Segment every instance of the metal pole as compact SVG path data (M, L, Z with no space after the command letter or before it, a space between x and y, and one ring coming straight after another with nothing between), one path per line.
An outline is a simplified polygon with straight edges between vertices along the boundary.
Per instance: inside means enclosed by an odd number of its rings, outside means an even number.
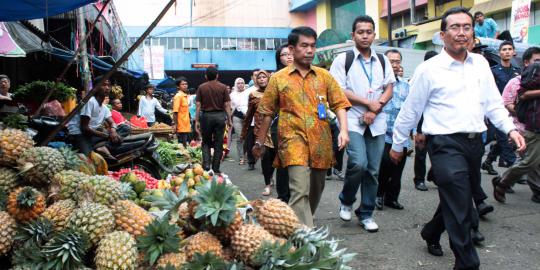
M415 0L409 0L410 10L410 18L411 24L415 23L416 21L416 5Z
M391 0L387 0L387 9L388 13L387 15L388 33L388 38L389 46L392 46L392 18L391 11L392 13L391 4Z
M104 4L101 10L100 10L93 23L90 27L87 34L81 40L79 46L76 50L73 56L63 69L60 74L56 80L57 82L61 82L72 64L74 63L78 56L80 52L84 52L85 57L81 56L83 59L83 70L88 71L88 60L87 55L86 42L90 34L93 30L98 20L101 16L106 7L110 2L112 0L107 0ZM43 107L47 102L56 89L52 87L49 91L40 105L36 111L33 115L38 115ZM89 87L85 82L84 88L85 94ZM82 24L84 29L84 16L82 22L78 22L78 24ZM78 13L78 17L80 14L82 17L82 11L81 9ZM86 70L84 68L84 60L86 60ZM80 31L80 35L86 32L84 31ZM83 72L83 81L85 75ZM90 80L88 77L88 81Z
M111 77L111 76L128 58L144 40L156 26L158 23L164 16L170 8L177 0L170 0L169 2L158 16L153 22L147 29L128 50L122 56L113 66L94 87L87 94L77 105L62 121L59 126L54 129L49 135L40 145L47 145L66 124L73 118L95 93L103 84L107 80Z
M87 93L90 87L90 73L88 57L87 51L86 36L86 24L84 16L84 11L82 7L77 10L77 23L79 34L79 40L84 41L79 43L82 68L83 93ZM91 33L89 31L88 35Z

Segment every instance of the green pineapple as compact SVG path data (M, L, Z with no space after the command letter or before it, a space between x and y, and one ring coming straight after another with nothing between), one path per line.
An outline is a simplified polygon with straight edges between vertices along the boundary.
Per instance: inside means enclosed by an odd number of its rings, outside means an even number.
M96 253L95 260L97 270L128 270L135 269L137 265L136 263L138 252L137 254L136 242L132 235L126 232L120 231L116 231L106 235L99 243Z
M200 253L196 253L192 259L181 268L183 270L225 270L229 269L226 262L221 258L217 256L212 253L206 253L202 256Z
M44 218L41 218L28 222L18 227L16 237L15 235L15 240L25 245L30 242L34 244L39 247L46 243L52 236L54 229L53 225L50 220Z
M78 171L81 165L82 166L83 165L83 161L78 157L77 151L74 150L70 147L62 147L57 150L61 153L65 160L65 169L67 170L71 170Z
M23 245L21 245L14 249L11 259L12 263L14 267L11 269L28 269L32 270L37 269L45 269L46 264L47 260L45 256L41 250L41 247L34 242L30 241Z
M105 235L113 231L115 226L115 220L112 211L104 205L98 203L84 202L81 207L75 210L70 216L68 220L68 228L80 231L88 236L92 245L96 245Z
M217 183L217 181L210 181L196 189L198 193L193 198L198 204L197 209L194 216L196 219L203 220L205 224L214 227L227 227L233 220L237 212L235 193L236 189L234 186L223 183Z
M120 182L120 194L121 194L119 199L124 200L124 199L133 200L137 199L137 194L133 189L132 185L130 183L124 182Z
M42 249L42 253L47 259L46 269L80 270L84 268L83 260L87 253L90 247L90 243L86 235L76 230L71 229L67 229L60 232L44 245Z
M181 238L178 235L180 228L175 224L170 224L167 219L155 219L153 222L146 226L145 233L142 235L137 237L137 245L140 251L144 252L145 259L152 267L160 256L167 253L174 253L179 251Z
M77 171L71 170L65 170L61 171L54 175L53 179L49 189L49 196L53 198L53 200L61 200L68 199L75 200L75 195L78 188L79 183L88 177L86 174Z
M23 177L32 184L40 186L49 184L54 175L64 169L65 163L64 157L62 155L58 150L48 147L34 147L27 150L21 155L17 161L18 166L23 172Z
M91 199L92 201L106 205L111 205L115 203L122 196L120 184L119 182L107 176L96 175L94 176L87 177L79 183L76 193L76 200L81 202L82 198L90 194L91 194Z
M16 171L10 168L4 167L0 167L0 190L1 190L5 192L9 192L10 191L17 186L17 182L18 178L17 173Z

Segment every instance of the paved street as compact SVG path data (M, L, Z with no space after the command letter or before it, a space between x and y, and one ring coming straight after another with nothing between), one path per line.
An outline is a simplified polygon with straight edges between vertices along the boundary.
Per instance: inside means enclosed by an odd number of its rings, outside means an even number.
M443 235L442 242L444 257L435 257L428 254L424 243L419 235L421 227L432 215L438 203L437 187L428 182L429 192L416 191L412 182L413 174L413 159L409 157L405 168L400 199L406 209L400 211L386 208L382 211L376 211L375 218L380 227L379 233L366 233L356 221L344 222L337 216L339 202L337 198L343 183L334 179L327 181L321 204L316 213L316 224L329 227L333 236L343 240L341 245L358 254L351 265L355 269L395 269L399 270L420 269L451 269L453 265L453 255L449 247L447 235ZM495 206L495 211L487 215L480 225L481 232L486 236L486 241L478 250L482 265L481 269L489 270L502 269L540 269L540 205L532 202L530 198L532 193L527 185L518 185L514 187L516 194L507 194L507 204L498 204L492 197L491 176L483 174L483 188L490 197L487 202ZM237 162L225 161L222 169L250 200L260 198L264 183L259 163L254 171L247 171L247 165L239 166ZM496 168L500 173L504 170ZM272 196L276 196L274 188Z

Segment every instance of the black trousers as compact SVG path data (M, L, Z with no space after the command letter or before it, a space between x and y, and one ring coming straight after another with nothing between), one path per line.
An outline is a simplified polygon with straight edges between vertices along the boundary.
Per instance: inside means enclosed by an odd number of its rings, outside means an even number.
M210 169L210 162L211 164L211 169L216 173L220 173L220 165L223 152L223 145L226 115L224 111L217 111L215 112L203 112L201 115L201 124L202 141L203 163L203 167L206 171ZM211 148L214 148L214 156L211 155Z
M414 168L414 182L422 182L425 180L426 174L426 164L427 152L427 148L425 147L421 149L415 146ZM427 175L427 179L429 180L433 180L433 175L431 167Z
M271 184L271 180L274 172L273 162L276 154L276 152L275 148L273 148L265 146L265 152L261 160L261 168L263 173L265 184L265 185L269 185Z
M496 128L489 121L488 129L492 129L492 131L495 135L496 143L491 145L490 149L486 158L486 162L489 163L496 161L498 156L500 156L500 159L506 163L511 164L515 163L517 157L514 150L513 146L508 142L508 138L506 134L502 131L501 131Z
M398 201L399 194L401 189L401 180L404 167L406 162L406 158L404 158L397 164L393 163L390 158L389 153L392 145L385 142L385 146L380 166L378 180L379 185L378 186L377 197L384 197L384 201ZM404 153L408 150L404 149Z
M332 134L332 136L333 150L336 161L334 165L333 164L333 168L339 171L342 171L343 165L343 161L344 157L345 149L339 150L338 143L338 138L340 130L337 124L337 122L333 121L330 126ZM328 177L332 174L332 170L330 168L327 173Z
M479 185L481 175L480 171L481 161L484 151L482 140L479 134L471 139L465 134L452 134L450 135L440 135L428 136L427 143L428 152L432 161L432 167L434 175L434 182L438 187L440 202L432 220L425 225L424 230L428 236L428 241L435 242L440 239L440 235L446 229L449 235L450 245L455 257L455 269L478 269L480 264L478 255L471 239L471 229L477 214L473 207L473 200L472 193L475 185Z
M254 133L254 127L250 126L247 131L246 137L244 143L244 150L246 151L247 155L247 160L248 164L255 164L257 160L255 158L252 152L252 149L254 145L256 139L256 135Z

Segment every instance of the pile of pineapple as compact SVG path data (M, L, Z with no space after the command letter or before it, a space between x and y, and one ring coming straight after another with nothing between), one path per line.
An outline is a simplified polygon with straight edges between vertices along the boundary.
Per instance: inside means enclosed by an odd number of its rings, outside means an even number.
M177 191L168 190L150 195L146 198L154 209L160 209L160 215L154 215L129 199L134 191L129 184L117 181L107 176L97 175L83 163L79 155L67 148L34 147L32 139L23 131L9 128L0 131L0 265L13 269L212 269L218 270L247 269L351 269L347 264L354 254L346 254L344 249L338 249L337 241L328 239L328 230L307 228L300 224L294 212L284 203L276 199L252 201L253 212L242 215L237 206L237 190L235 186L213 180L197 187L194 193L190 191L186 180Z

